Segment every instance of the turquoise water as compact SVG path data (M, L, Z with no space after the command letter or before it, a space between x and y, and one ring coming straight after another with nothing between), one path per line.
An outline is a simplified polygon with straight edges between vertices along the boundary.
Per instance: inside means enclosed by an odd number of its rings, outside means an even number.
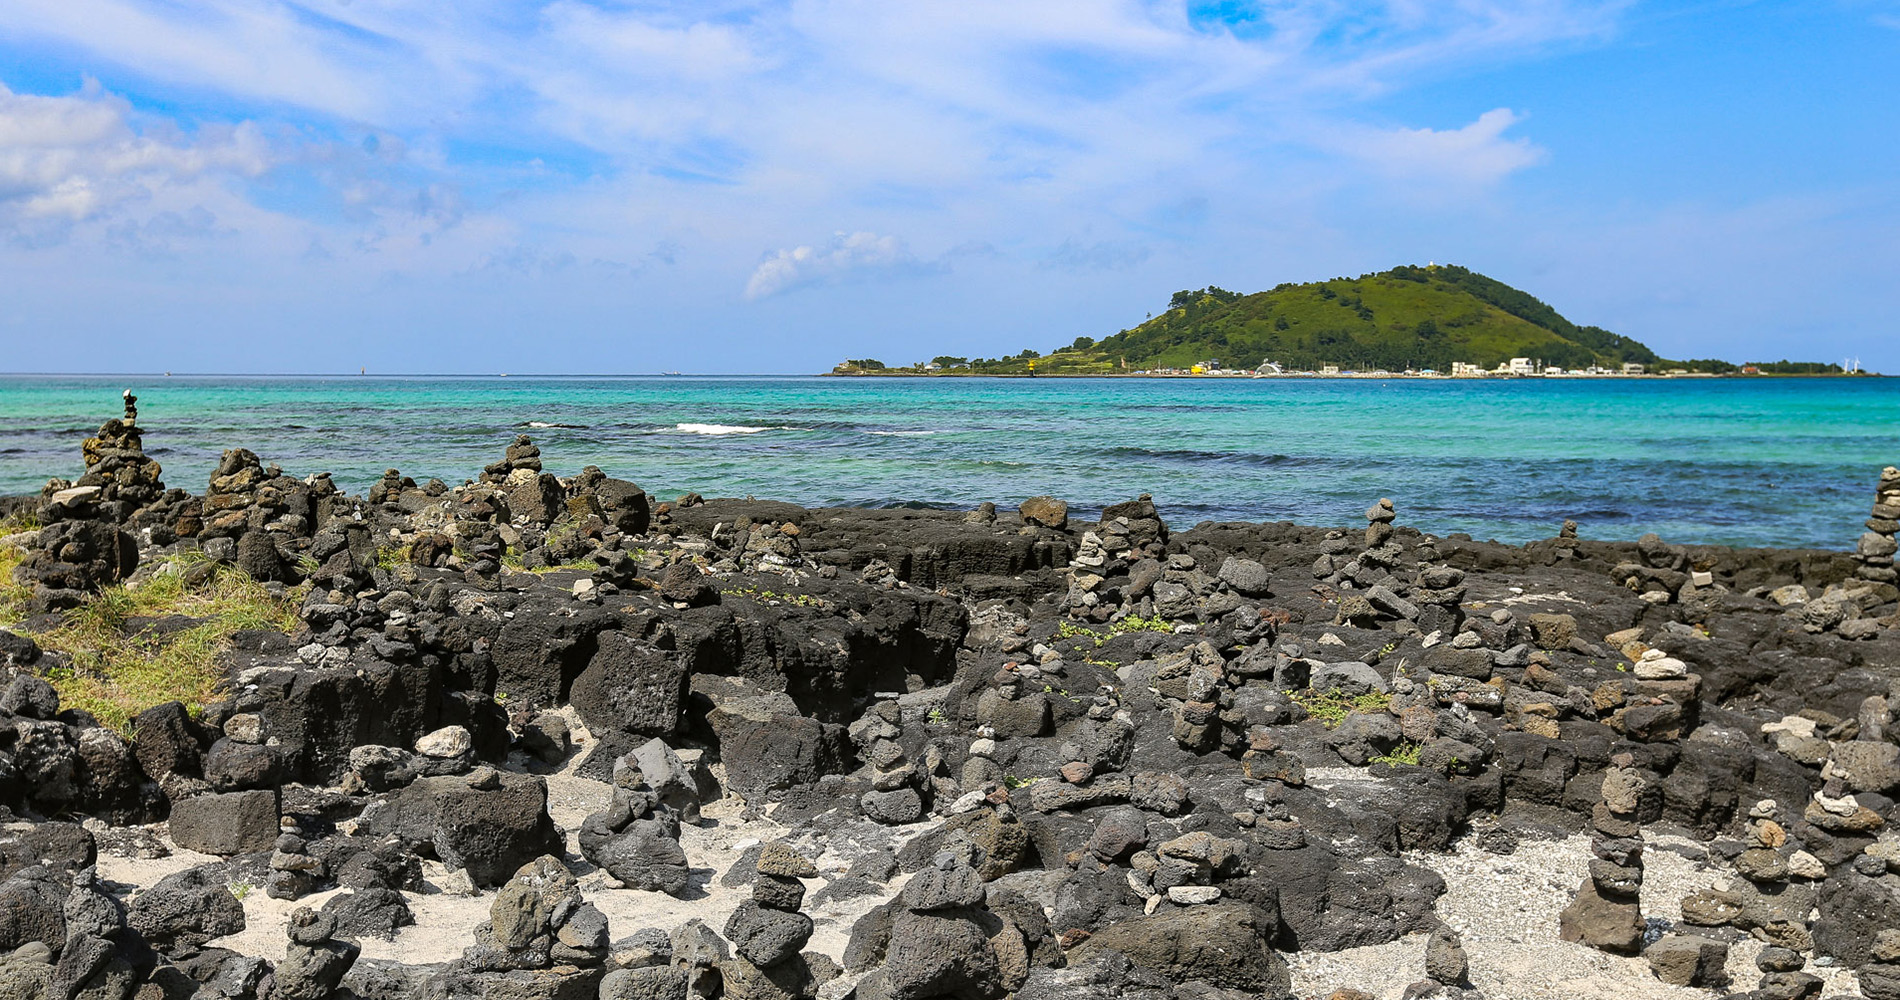
M841 379L783 377L503 378L0 376L0 493L33 492L50 476L80 473L79 441L117 411L122 387L138 393L147 450L163 463L167 484L202 491L222 449L241 445L299 475L326 470L357 493L388 467L457 484L497 458L516 432L534 436L551 471L568 475L591 463L668 498L691 489L712 497L753 495L813 504L966 506L1051 492L1086 510L1148 492L1176 526L1211 518L1358 524L1368 502L1391 496L1405 525L1514 541L1553 536L1566 516L1579 520L1584 537L1627 539L1655 530L1671 541L1851 548L1881 467L1900 461L1900 380L1440 381Z

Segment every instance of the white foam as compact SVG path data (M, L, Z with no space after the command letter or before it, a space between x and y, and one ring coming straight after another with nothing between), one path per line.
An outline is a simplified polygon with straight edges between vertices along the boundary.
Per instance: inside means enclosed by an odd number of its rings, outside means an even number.
M675 429L684 433L707 435L753 434L781 428L752 426L697 423L677 423Z

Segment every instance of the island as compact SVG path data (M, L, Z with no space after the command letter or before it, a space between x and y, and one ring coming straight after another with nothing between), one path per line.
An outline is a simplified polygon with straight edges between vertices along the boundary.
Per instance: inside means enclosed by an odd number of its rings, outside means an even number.
M1596 326L1579 326L1533 295L1461 266L1433 264L1305 283L1283 283L1267 291L1245 295L1214 286L1175 292L1163 312L1099 340L1084 335L1045 354L1031 348L1001 359L944 355L902 366L870 358L846 360L832 369L831 375L921 375L1225 377L1658 377L1864 374L1839 364L1782 360L1736 363L1718 359L1667 360L1641 342Z

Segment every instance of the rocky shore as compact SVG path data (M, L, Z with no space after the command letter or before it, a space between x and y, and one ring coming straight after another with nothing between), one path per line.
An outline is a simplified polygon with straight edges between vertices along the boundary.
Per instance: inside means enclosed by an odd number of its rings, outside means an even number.
M596 467L559 476L526 436L460 486L388 472L362 497L234 448L199 493L165 486L130 399L82 448L83 474L7 503L0 690L0 996L28 1000L510 1000L1235 998L1900 997L1900 597L1893 560L1900 523L1900 472L1870 470L1871 518L1854 553L1586 541L1572 524L1523 547L1420 534L1384 499L1351 529L1211 522L1175 533L1146 496L1081 519L1054 496L968 511L809 509L771 501L657 497ZM234 594L276 611L238 614Z

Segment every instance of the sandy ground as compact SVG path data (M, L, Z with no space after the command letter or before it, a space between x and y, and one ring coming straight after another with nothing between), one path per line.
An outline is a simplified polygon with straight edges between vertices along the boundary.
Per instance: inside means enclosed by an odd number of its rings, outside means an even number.
M585 897L606 915L615 941L649 926L669 931L693 917L722 932L729 913L752 894L749 886L719 886L717 877L732 867L748 846L786 835L787 829L769 819L741 820L742 802L732 797L702 806L702 826L683 825L681 842L695 875L689 899L676 899L663 893L626 889L581 858L576 835L585 817L609 803L610 786L574 774L589 745L585 729L573 718L577 749L560 772L548 776L550 815L568 836L567 865L577 874ZM448 871L437 862L424 861L424 892L403 894L417 923L399 930L395 940L362 939L363 957L423 964L459 959L475 926L488 918L493 892L471 897L441 892ZM284 955L288 915L301 905L319 909L330 897L349 890L329 890L292 901L269 898L258 885L243 893L246 930L212 941L210 945L274 959ZM806 912L814 921L814 934L806 949L841 959L853 921L897 893L908 876L898 876L885 894L814 906L808 901L827 879L808 879ZM222 859L177 848L163 833L162 825L152 829L173 853L162 859L131 859L100 853L99 874L107 880L144 888L168 875ZM828 854L817 859L822 873L841 874L847 864ZM935 825L926 822L908 830L912 836Z
M1449 889L1436 905L1436 913L1462 936L1473 983L1491 1000L1577 1000L1582 997L1621 1000L1708 1000L1711 991L1670 986L1657 980L1644 959L1614 956L1583 945L1558 941L1559 912L1571 902L1588 869L1590 836L1578 834L1559 841L1523 841L1514 855L1494 855L1480 849L1468 837L1447 854L1409 852L1406 861L1437 871ZM1407 985L1424 978L1425 934L1385 944L1330 953L1300 953L1287 956L1298 996L1327 997L1333 989L1353 986L1383 1000L1398 1000ZM1643 909L1653 928L1659 919L1672 927L1680 917L1680 899L1697 890L1737 877L1716 864L1690 861L1671 847L1703 855L1697 840L1645 830ZM1731 944L1727 969L1734 990L1753 989L1761 976L1753 961L1764 945L1750 938ZM1812 965L1805 970L1825 979L1824 996L1857 993L1857 981L1850 970ZM1338 768L1308 773L1315 785L1348 794L1351 782L1371 780L1363 770Z
M1660 984L1641 958L1622 958L1557 940L1558 915L1585 876L1590 838L1579 834L1562 840L1524 841L1512 855L1491 855L1467 840L1448 854L1413 853L1406 860L1437 871L1449 886L1436 912L1463 936L1474 984L1491 1000L1686 1000L1713 996L1707 991ZM583 818L609 801L609 786L574 775L586 747L584 743L561 772L548 776L551 815L569 834L569 857L587 898L608 915L615 940L648 926L669 930L694 917L721 931L728 914L751 894L749 887L723 887L716 881L751 844L778 838L789 831L768 818L743 820L739 800L728 798L705 806L702 826L685 826L681 842L695 871L693 900L622 888L580 857L575 837ZM425 892L404 894L418 922L391 941L363 940L364 956L419 964L459 958L475 925L487 918L492 893L468 897L441 892L447 871L430 861L425 864ZM1398 999L1406 985L1423 978L1423 934L1387 944L1330 953L1288 954L1296 994L1324 998L1337 988L1354 986L1384 1000ZM1646 830L1644 905L1646 917L1674 925L1682 896L1735 877L1708 861L1691 861L1670 847L1704 856L1693 840ZM244 894L247 928L212 944L274 959L284 954L286 917L298 906L318 907L339 889L291 901L271 899L258 887ZM900 890L906 876L897 877L884 893L806 909L816 927L808 949L841 959L853 921ZM101 853L99 872L107 880L143 887L175 872L220 860L174 847L170 857L146 861ZM1731 947L1728 969L1735 989L1752 989L1759 975L1753 963L1762 945L1746 938ZM1353 783L1373 780L1361 769L1333 768L1310 772L1313 784L1347 796ZM1826 979L1825 995L1855 993L1855 978L1848 970L1811 965L1808 970ZM825 875L840 874L847 861L828 852L817 860ZM827 880L807 879L808 900ZM932 824L921 824L902 832L914 836Z

